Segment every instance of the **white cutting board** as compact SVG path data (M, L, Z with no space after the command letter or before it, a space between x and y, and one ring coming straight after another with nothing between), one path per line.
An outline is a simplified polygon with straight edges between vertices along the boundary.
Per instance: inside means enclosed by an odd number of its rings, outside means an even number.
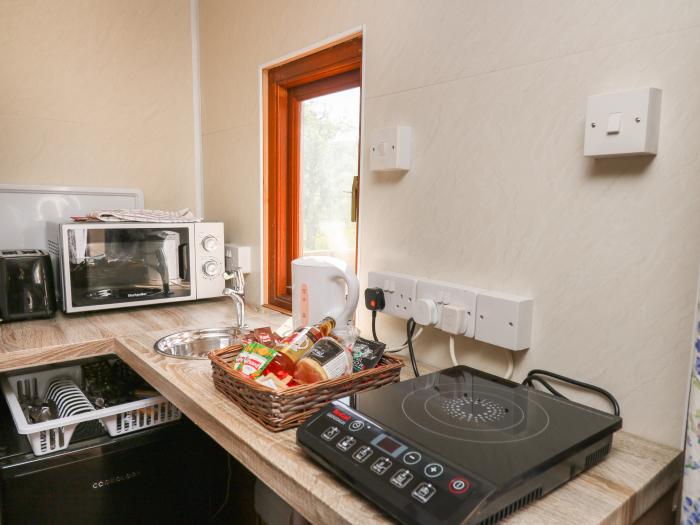
M48 250L46 222L69 222L71 216L83 215L93 210L121 208L140 209L144 208L143 193L140 189L130 188L71 187L57 186L38 186L7 184L0 184L0 249L33 248Z

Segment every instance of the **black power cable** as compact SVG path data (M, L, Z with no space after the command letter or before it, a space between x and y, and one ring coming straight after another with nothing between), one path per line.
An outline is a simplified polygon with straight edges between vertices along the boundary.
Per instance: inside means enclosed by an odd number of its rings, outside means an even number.
M538 376L550 377L562 382L599 393L609 400L613 408L613 412L616 416L620 416L620 407L618 402L614 396L609 392L601 387L580 381L549 371L538 369L533 369L528 374L522 384L534 387L533 381L537 381L553 394L559 397L566 398L555 389L545 380Z
M416 323L412 317L407 322L407 342L411 364L416 378L420 375L417 365L414 352L412 340L414 332L416 327Z
M533 381L536 381L546 388L549 392L555 396L560 397L567 399L566 397L544 380L538 376L528 376L522 383L528 386L534 387Z
M376 310L372 310L371 322L371 326L373 339L375 342L379 342L379 340L376 331L376 322L377 312Z
M371 322L372 330L372 335L375 342L380 342L376 332L376 317L377 311L373 309L372 314L372 324ZM397 353L402 351L408 344L408 339L403 344L398 347L394 349L386 349L384 353ZM413 329L415 332L415 325Z

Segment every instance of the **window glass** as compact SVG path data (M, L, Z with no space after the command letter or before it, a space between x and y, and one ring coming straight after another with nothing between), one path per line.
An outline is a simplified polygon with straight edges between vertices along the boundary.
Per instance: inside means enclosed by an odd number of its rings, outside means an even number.
M345 260L351 268L355 268L356 246L356 223L351 221L353 178L358 175L359 122L360 110L360 88L358 87L306 100L301 103L301 156L300 163L301 185L301 234L303 255L329 255Z

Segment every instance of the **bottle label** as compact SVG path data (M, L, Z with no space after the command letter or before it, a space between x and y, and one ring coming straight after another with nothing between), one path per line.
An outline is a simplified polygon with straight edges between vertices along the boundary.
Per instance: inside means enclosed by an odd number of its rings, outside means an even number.
M317 362L324 371L328 379L332 379L350 372L350 361L349 356L344 348L334 340L329 338L324 338L315 344L311 351L305 357Z
M282 341L276 349L288 357L295 363L304 356L313 346L316 341L321 338L320 332L313 327L310 327L291 334Z

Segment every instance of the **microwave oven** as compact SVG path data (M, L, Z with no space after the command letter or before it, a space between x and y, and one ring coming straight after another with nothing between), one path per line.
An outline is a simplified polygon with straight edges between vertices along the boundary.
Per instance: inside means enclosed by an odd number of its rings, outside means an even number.
M74 222L70 223L50 223L48 235L49 251L53 259L57 297L64 311L68 313L186 301L220 296L224 286L224 240L223 223L139 223Z

